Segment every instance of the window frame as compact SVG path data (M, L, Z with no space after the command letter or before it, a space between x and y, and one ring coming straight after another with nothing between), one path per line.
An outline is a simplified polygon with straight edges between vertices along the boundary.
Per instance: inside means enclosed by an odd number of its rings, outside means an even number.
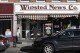
M52 2L61 2L61 0L60 1L56 1L52 0Z
M5 1L0 0L0 2L9 2L7 1L9 0Z
M24 1L20 0L20 2L29 2L29 0Z
M67 0L67 2L76 2L76 0L75 1L71 1Z

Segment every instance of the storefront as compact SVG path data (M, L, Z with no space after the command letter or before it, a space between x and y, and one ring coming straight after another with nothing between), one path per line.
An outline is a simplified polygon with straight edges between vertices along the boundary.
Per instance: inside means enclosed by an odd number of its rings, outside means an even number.
M40 36L38 35L42 36L50 36L56 32L57 31L58 31L68 28L73 28L71 29L75 28L79 28L78 15L80 11L80 7L79 9L80 5L79 7L80 4L76 3L77 4L73 3L74 4L70 3L53 3L55 4L51 3L46 3L42 4L44 3L37 4L39 3L34 3L34 6L33 3L26 3L28 4L24 3L16 3L14 4L15 10L15 18L16 16L15 21L15 27L17 27L17 33L16 33L18 37L25 38L29 38L36 37L36 38ZM36 33L37 35L35 35ZM34 35L36 36L33 36Z
M1 35L8 37L12 42L13 30L13 3L0 3L0 35Z

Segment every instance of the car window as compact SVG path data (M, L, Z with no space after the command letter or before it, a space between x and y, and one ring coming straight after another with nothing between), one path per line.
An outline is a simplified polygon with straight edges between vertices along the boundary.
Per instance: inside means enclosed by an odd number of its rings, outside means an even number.
M62 38L63 37L71 37L72 35L72 31L66 31L60 34Z
M80 37L80 31L74 31L74 37Z

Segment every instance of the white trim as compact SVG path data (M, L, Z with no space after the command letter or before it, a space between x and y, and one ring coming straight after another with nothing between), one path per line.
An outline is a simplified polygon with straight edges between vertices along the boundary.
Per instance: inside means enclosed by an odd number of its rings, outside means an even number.
M41 4L45 5L50 4L58 4L56 5L62 4L66 5L71 4L76 5L80 5L80 3L73 3L75 2L71 3L66 3L68 2L64 3L66 2L54 3L53 2L49 3L51 2L47 3L45 2L44 4L43 2L41 3L35 2L34 5L38 5ZM26 3L22 2L24 3L14 3L14 5L26 4L30 4L29 5L34 3L32 2Z
M71 1L67 0L67 2L73 2L73 3L77 1L75 0L76 1Z
M29 2L29 0L24 1L20 0L20 2Z

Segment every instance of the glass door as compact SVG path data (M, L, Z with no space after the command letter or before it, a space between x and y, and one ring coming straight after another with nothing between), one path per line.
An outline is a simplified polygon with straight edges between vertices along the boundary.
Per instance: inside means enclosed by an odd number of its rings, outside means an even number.
M25 38L26 36L26 19L22 19L22 38Z

